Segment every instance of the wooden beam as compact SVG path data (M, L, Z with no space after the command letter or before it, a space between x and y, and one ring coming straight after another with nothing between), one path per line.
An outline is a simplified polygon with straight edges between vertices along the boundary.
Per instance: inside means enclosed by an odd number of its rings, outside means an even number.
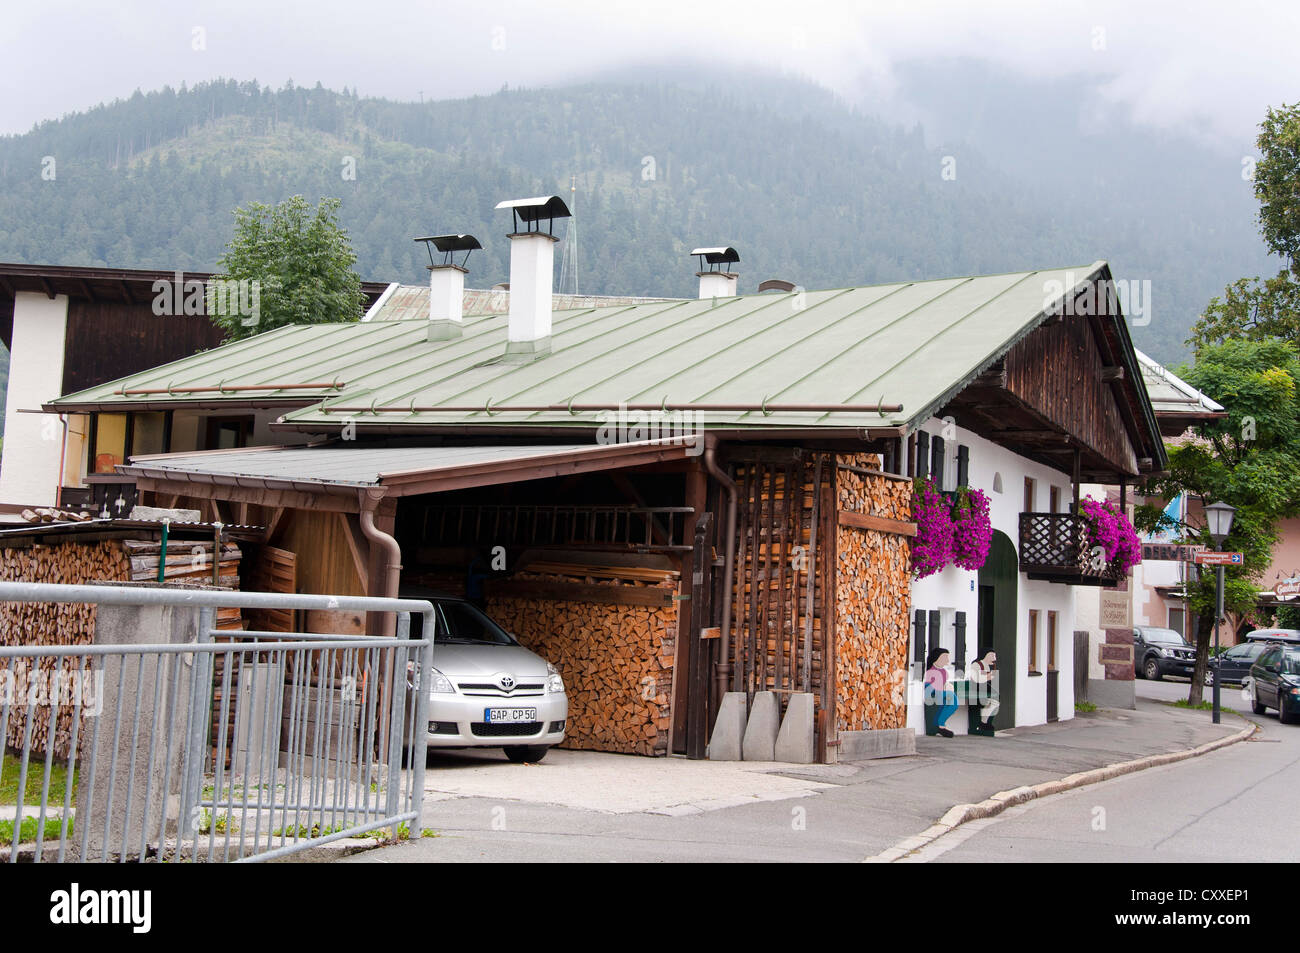
M284 517L287 511L284 507L276 507L273 511L271 518L267 521L264 536L264 541L269 545L274 545L278 534L284 527L283 522Z
M368 544L360 527L359 516L341 512L336 515L341 524L343 534L351 554L358 579L364 589L366 585L368 574L367 560L363 555L368 549Z
M914 537L918 531L916 522L905 521L859 513L846 510L838 510L838 524L856 528L876 531L894 535Z
M1106 366L1102 368L1100 378L1102 382L1115 382L1124 380L1125 376L1125 372L1123 366Z
M355 495L318 494L289 490L273 490L254 487L238 487L216 484L205 484L166 480L144 476L134 478L139 489L168 493L175 493L197 499L215 498L230 502L246 502L273 508L303 509L336 512L359 512L359 502Z
M49 282L48 279L42 276L39 280L48 298L52 300L56 298L56 294Z

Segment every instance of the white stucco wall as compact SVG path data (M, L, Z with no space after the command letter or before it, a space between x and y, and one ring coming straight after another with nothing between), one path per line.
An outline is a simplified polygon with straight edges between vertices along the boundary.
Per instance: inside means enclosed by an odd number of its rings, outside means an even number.
M19 292L15 297L13 330L6 404L3 452L0 462L0 503L49 506L55 504L60 478L60 462L63 446L63 428L57 415L19 413L24 409L34 409L59 396L63 372L68 300L63 294L51 299L43 293Z
M1036 480L1035 511L1047 512L1050 486L1057 486L1060 510L1068 509L1073 498L1069 475L1020 456L960 427L945 434L943 420L933 419L923 427L925 433L945 436L945 489L955 488L957 445L969 447L969 484L989 495L991 524L1019 547L1019 517L1024 505L1024 478ZM1057 612L1057 642L1056 655L1060 719L1074 717L1073 674L1074 586L1033 580L1020 573L1016 608L1017 650L1014 674L1000 669L1000 678L1015 677L1016 725L1043 724L1047 718L1047 677L1028 675L1028 610L1039 609L1039 667L1046 670L1046 612ZM940 573L912 582L913 609L942 611L944 624L940 644L952 650L956 636L951 624L954 611L967 613L966 659L953 661L962 670L974 655L978 644L978 572L950 566ZM909 704L908 724L919 732L925 728L920 704ZM948 727L956 732L965 730L964 712L949 720ZM923 665L912 664L913 683L923 677ZM1001 493L994 490L995 478L1000 476ZM913 645L908 658L915 657Z

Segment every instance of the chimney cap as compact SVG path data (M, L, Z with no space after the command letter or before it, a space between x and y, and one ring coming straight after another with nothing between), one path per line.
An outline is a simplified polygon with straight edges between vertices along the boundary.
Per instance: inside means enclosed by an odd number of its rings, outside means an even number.
M534 225L542 220L547 220L549 225L554 219L571 217L571 213L564 201L559 196L553 195L502 201L495 206L496 209L511 209L515 223L515 232L518 232L518 221Z
M454 264L452 257L454 252L462 251L466 252L460 267L464 267L471 251L483 248L475 236L464 234L421 237L413 240L417 242L424 242L430 258L430 267L436 267L433 257L434 248L444 255L443 265Z
M697 248L691 251L690 255L701 257L701 271L705 270L703 266L705 262L712 266L736 263L741 259L735 248L728 246L708 247Z

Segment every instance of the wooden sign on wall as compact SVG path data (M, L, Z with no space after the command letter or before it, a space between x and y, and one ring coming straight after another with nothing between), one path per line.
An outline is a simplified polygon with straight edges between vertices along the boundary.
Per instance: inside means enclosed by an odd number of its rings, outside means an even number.
M1131 594L1127 591L1100 589L1100 598L1099 621L1103 629L1115 629L1130 628L1132 624L1131 617Z

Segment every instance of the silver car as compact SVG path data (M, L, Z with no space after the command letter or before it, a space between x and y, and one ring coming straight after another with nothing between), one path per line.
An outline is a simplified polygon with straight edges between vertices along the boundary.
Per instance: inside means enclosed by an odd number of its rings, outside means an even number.
M413 671L408 680L412 690L423 684L429 692L427 747L434 748L501 747L512 763L539 762L550 747L563 741L568 704L562 677L554 665L527 649L471 603L456 598L420 596L434 603L437 625L434 637L433 670L427 680ZM415 630L423 625L418 615L413 620L412 637L420 637Z

